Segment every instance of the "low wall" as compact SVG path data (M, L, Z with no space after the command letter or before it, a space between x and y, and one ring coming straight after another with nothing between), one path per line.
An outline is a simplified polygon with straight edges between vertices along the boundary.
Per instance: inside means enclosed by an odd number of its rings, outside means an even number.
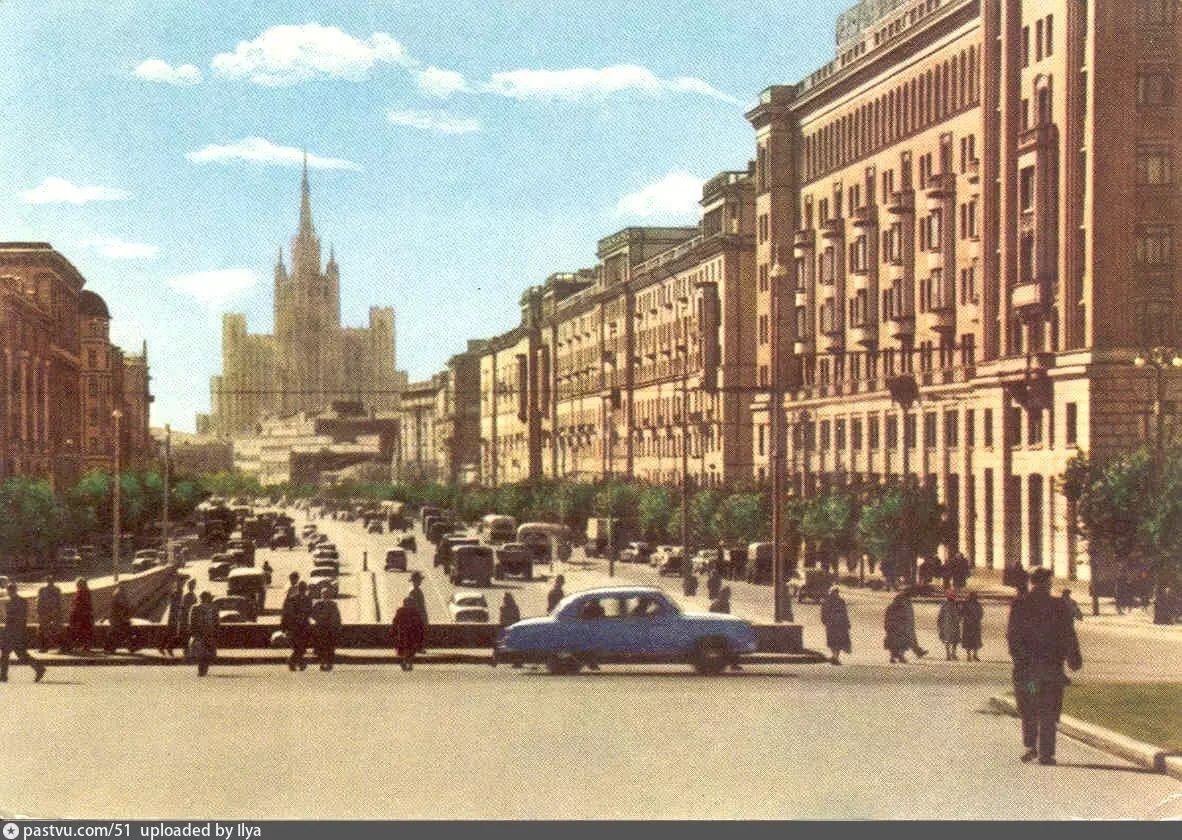
M500 629L499 625L483 623L462 623L458 624L431 624L426 627L425 646L429 649L492 649ZM275 624L236 623L221 625L218 646L227 649L263 649L270 647L270 637L280 628ZM338 647L345 649L392 649L392 630L390 624L346 624L341 627ZM803 653L801 625L755 625L759 653ZM165 641L167 628L162 624L133 626L133 635L140 648L150 650L158 647ZM96 643L100 648L106 640L107 627L96 627Z
M134 616L152 608L174 588L178 569L174 566L157 566L143 572L120 575L119 585L125 590L132 607ZM88 581L92 603L95 622L107 618L115 584L112 578L105 577ZM58 585L62 592L62 623L67 623L74 600L76 585L73 581L59 581ZM43 582L20 584L21 593L29 602L29 625L36 625L36 595ZM6 614L7 596L0 597L0 621Z

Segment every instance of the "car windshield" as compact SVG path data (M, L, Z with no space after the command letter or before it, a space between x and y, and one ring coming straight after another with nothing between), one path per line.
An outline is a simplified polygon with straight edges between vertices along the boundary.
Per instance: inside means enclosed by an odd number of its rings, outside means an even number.
M472 607L487 607L487 603L483 596L465 596L461 597L457 597L455 602L457 606Z

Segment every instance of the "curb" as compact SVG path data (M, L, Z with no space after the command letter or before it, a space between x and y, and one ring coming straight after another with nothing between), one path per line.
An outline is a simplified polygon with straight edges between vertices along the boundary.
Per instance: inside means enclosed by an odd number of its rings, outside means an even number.
M63 667L92 667L139 666L192 667L196 664L181 655L169 658L153 654L140 656L76 657L62 657L54 659L43 656L36 661L50 668ZM797 665L827 662L828 658L818 652L807 650L800 653L786 654L757 654L741 657L739 661L744 664L757 665L773 665L780 664ZM492 666L493 662L491 653L445 653L420 655L415 658L415 665L445 665L464 664ZM278 653L262 652L237 655L219 655L214 664L218 666L261 665L287 665L287 648ZM391 653L376 653L337 654L335 661L336 665L397 665L402 660ZM308 661L315 663L316 657L309 651Z
M1142 742L1116 732L1067 715L1061 715L1058 727L1059 732L1110 754L1117 756L1142 767L1182 780L1182 756L1169 755L1163 748ZM989 698L989 706L1013 716L1018 714L1015 700L1009 696L996 695Z

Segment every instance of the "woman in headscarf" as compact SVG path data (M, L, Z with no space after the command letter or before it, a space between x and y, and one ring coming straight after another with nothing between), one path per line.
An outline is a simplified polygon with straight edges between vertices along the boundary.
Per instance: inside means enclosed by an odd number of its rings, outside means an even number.
M822 601L820 618L826 632L826 644L831 652L830 662L835 665L840 665L840 652L852 653L852 646L850 636L850 621L846 604L840 596L838 587L833 587Z

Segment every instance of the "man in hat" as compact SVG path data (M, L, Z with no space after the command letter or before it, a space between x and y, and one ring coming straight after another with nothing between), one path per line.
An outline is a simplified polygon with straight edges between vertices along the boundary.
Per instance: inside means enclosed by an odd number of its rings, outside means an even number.
M1022 720L1022 734L1025 751L1021 757L1022 762L1037 760L1044 765L1055 765L1056 731L1062 705L1064 687L1068 681L1063 669L1064 662L1073 672L1082 668L1082 658L1070 608L1063 600L1051 595L1052 572L1045 568L1037 568L1030 575L1031 592L1013 602L1008 623L1007 638L1012 661L1016 698Z
M428 625L428 616L426 604L425 595L421 587L424 576L420 571L416 570L410 574L411 588L406 596L412 600L420 615L424 626Z
M27 651L27 629L28 607L26 599L20 595L16 584L9 582L6 589L8 600L5 612L5 623L0 640L0 682L7 682L10 655L15 654L18 661L28 665L34 670L34 682L41 682L47 667L33 659Z

